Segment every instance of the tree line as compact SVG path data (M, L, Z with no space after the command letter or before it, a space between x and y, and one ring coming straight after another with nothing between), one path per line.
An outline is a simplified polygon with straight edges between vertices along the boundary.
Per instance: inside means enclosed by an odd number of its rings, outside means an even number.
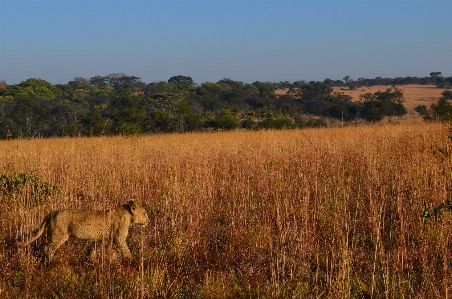
M394 87L382 92L369 93L362 96L359 102L352 102L350 97L341 92L333 92L333 87L353 88L362 84L377 84L394 85L398 79L360 79L353 81L348 76L342 81L335 81L327 79L322 82L315 81L307 82L303 81L271 83L267 82L256 82L249 84L229 79L222 79L215 83L211 82L196 84L191 77L182 75L174 76L167 80L146 84L138 77L116 72L105 76L96 76L89 79L77 77L65 84L53 84L41 79L31 78L18 84L9 85L0 80L0 139L63 136L87 136L138 135L142 134L217 130L252 129L250 130L314 127L326 126L335 122L345 123L361 119L372 121L380 121L386 116L400 116L407 113L403 103L403 92ZM417 80L426 84L452 84L452 78L443 78L440 74ZM275 94L276 89L285 89L283 94Z
M361 77L354 81L350 76L344 76L343 81L339 80L333 81L329 79L324 80L325 83L330 82L336 86L346 86L351 89L362 87L368 87L378 85L386 85L390 86L395 85L406 85L410 84L429 85L435 85L439 88L450 88L452 84L452 77L443 77L441 72L431 72L430 76L424 77L407 77L387 78L377 77L373 79Z

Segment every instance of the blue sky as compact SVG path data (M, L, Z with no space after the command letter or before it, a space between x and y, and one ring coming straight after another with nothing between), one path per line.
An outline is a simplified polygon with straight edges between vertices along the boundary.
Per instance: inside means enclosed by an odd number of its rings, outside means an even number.
M0 0L0 79L9 84L19 83L29 78L40 78L53 83L66 83L76 77L90 77L112 73L123 73L139 77L146 83L168 79L176 75L190 75L196 83L213 82L226 78L251 83L255 81L281 81L341 79L348 74L352 79L384 77L428 76L430 72L439 71L445 76L452 76L452 1L380 0L300 0L296 1L278 0L203 0L140 0L119 1L95 0L87 1L60 0L56 1L36 0Z

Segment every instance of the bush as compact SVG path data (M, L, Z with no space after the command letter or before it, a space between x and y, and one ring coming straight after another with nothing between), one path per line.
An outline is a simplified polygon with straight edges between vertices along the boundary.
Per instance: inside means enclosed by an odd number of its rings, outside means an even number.
M448 90L444 90L442 94L444 97L444 98L448 99L452 99L452 91Z
M407 114L407 109L402 105L403 97L403 92L400 90L390 88L383 92L378 91L373 94L369 93L359 96L363 102L361 105L361 117L369 121L380 121L386 116L401 116Z
M56 186L47 182L32 172L27 174L25 173L16 172L12 174L5 174L0 176L0 199L3 201L8 201L12 203L16 198L23 198L26 206L37 206L47 202L49 197L55 193L59 193L60 189Z
M428 110L426 106L424 105L418 105L415 109L415 111L419 113L422 117L423 116L428 114Z
M232 111L228 109L223 109L212 119L210 119L206 121L206 126L212 128L216 129L231 130L238 128L239 126L238 120Z
M424 120L429 121L436 121L441 122L452 121L452 106L448 100L444 98L440 98L437 102L432 104L427 114L423 115Z

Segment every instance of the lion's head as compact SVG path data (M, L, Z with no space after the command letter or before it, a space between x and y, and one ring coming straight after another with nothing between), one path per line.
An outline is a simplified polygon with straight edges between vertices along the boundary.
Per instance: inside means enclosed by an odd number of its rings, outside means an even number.
M132 224L136 224L147 225L149 222L149 218L147 212L141 205L141 204L133 200L130 200L128 204L131 212L133 216L132 220Z

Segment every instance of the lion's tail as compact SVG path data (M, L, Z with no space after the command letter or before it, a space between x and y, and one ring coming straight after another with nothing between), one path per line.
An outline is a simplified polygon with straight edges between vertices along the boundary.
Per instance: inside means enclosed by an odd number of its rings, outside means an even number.
M19 246L22 247L24 247L30 244L40 237L43 233L47 226L53 213L49 213L45 218L41 224L38 231L29 239L26 241L20 242Z

